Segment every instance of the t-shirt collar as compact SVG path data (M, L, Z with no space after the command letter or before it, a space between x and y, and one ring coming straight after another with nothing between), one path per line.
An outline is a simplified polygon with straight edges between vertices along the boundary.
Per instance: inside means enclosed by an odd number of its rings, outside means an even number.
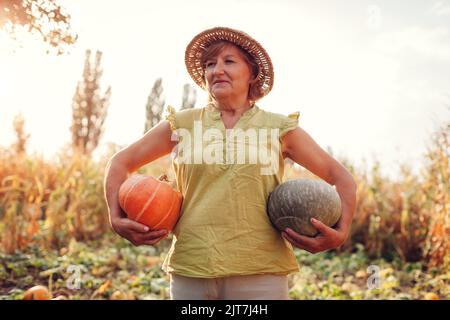
M220 110L216 107L214 103L208 103L206 107L206 109L210 115L214 120L219 120L221 119L221 115ZM241 116L241 118L246 118L250 117L256 113L259 109L259 108L254 102L252 106L252 107L245 111Z

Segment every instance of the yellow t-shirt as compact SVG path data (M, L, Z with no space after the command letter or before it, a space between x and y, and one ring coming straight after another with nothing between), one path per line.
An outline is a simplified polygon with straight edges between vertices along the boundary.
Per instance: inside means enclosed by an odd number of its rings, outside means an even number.
M272 225L266 212L266 206L269 193L282 182L284 171L284 162L280 147L276 142L287 132L297 127L299 112L287 116L266 111L255 105L244 113L231 131L226 130L218 109L211 103L205 107L185 110L177 112L170 106L166 118L170 122L171 128L180 138L177 151L173 153L173 168L176 175L177 188L183 194L183 200L180 219L173 231L173 239L171 247L163 264L163 271L186 276L208 278L238 275L265 274L288 274L300 270L291 246Z

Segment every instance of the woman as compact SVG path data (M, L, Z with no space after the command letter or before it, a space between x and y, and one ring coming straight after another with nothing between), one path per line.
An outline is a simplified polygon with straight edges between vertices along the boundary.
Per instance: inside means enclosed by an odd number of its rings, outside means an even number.
M174 230L172 244L162 269L171 275L171 299L289 299L287 275L299 270L291 245L314 253L338 247L345 241L348 235L355 207L356 185L350 173L338 162L326 153L298 124L298 113L285 116L260 109L254 102L271 92L273 82L273 68L268 54L258 42L243 32L228 28L216 27L198 34L187 47L185 58L187 69L193 80L209 93L209 104L204 107L177 112L171 107L166 119L147 132L141 139L115 154L108 164L105 181L105 194L108 204L112 229L135 245L155 245L168 234L165 230L149 230L145 226L126 218L118 203L118 189L127 176L138 168L167 154L176 149L173 164L179 191L183 194L182 214ZM342 217L333 229L316 220L311 222L321 233L313 238L300 235L289 229L280 234L272 226L266 213L266 203L269 193L283 180L284 160L287 156L336 188L342 203ZM255 134L266 144L254 143ZM254 157L254 155L267 155L268 150L271 157ZM273 140L273 131L278 135Z

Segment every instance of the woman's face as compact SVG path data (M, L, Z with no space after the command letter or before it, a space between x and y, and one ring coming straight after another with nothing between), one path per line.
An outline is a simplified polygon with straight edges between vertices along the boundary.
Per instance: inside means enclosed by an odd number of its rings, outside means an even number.
M217 99L233 97L235 98L248 97L249 83L251 79L251 69L242 54L236 46L232 45L227 45L217 56L205 61L205 74L206 86L211 96Z

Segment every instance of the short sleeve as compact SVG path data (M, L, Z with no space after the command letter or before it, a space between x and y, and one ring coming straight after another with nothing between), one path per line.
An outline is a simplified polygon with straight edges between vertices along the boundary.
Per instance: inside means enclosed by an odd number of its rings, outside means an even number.
M283 137L285 134L294 129L297 128L298 124L299 121L298 121L300 114L299 112L295 112L290 114L286 117L285 116L281 125L280 132L280 137Z
M167 108L167 112L165 118L169 123L172 131L174 131L177 129L176 118L176 113L175 109L171 106L169 105Z

